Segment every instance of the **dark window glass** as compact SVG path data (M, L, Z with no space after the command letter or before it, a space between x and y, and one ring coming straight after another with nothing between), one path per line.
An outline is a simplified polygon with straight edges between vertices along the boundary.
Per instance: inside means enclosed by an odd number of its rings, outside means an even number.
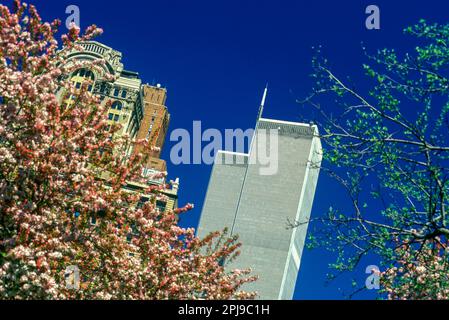
M113 109L122 110L122 103L120 101L116 101L112 104L111 108Z
M156 208L160 210L160 212L165 212L166 207L166 203L161 201L157 201L156 204Z

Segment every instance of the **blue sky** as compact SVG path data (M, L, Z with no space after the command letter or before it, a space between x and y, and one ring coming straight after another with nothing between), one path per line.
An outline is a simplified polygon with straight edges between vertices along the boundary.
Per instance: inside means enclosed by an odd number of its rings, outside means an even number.
M106 30L98 40L122 52L125 68L139 73L144 82L152 84L160 83L169 90L167 103L171 116L170 131L177 128L192 130L193 120L201 120L203 128L240 128L245 129L253 127L265 82L270 84L264 117L295 121L302 117L313 118L313 112L294 103L296 97L305 97L313 84L308 76L311 71L312 46L322 45L334 71L341 76L350 76L361 92L367 92L369 83L363 76L361 66L364 60L361 48L361 41L371 51L385 47L404 49L414 48L412 39L402 35L402 29L422 18L432 22L447 22L448 2L443 0L411 1L323 1L226 0L200 1L148 0L144 1L68 0L34 1L45 20L66 18L65 8L73 3L80 8L82 29L94 23ZM328 264L334 261L334 256L323 250L304 250L295 299L344 299L343 293L351 292L350 278L365 279L365 266L378 263L374 257L367 258L353 274L344 276L329 285L325 285ZM209 165L173 165L168 162L169 176L181 178L180 205L192 201L196 208L181 219L184 226L197 226L211 170ZM330 207L344 207L347 203L342 190L325 175L321 174L312 215L319 216ZM371 4L379 5L381 12L381 30L367 30L364 25L366 17L365 8ZM163 155L168 160L170 148L174 143L167 141ZM354 298L374 298L373 292L366 292ZM334 107L331 103L327 108L331 111Z

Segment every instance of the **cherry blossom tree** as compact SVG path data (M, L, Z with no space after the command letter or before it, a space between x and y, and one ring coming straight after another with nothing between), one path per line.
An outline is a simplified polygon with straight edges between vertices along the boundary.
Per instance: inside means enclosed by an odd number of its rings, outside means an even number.
M177 225L177 215L192 209L192 204L171 212L160 212L155 205L163 187L148 186L145 192L152 195L150 200L142 206L137 206L141 195L126 191L123 187L130 181L140 181L145 155L130 155L129 148L144 141L133 142L129 137L115 134L119 127L107 128L107 105L101 105L98 97L88 91L88 81L78 90L65 76L79 68L98 69L104 61L78 62L70 66L64 64L68 53L81 41L87 41L102 32L95 26L88 27L83 36L75 25L62 38L62 49L55 39L60 23L57 19L51 23L43 22L35 7L16 0L12 9L0 4L0 293L1 299L243 299L255 297L255 293L241 291L241 285L255 280L248 270L226 271L222 263L237 258L239 245L236 237L228 237L226 232L217 232L203 239L196 238L193 229L183 229ZM80 289L67 286L67 271L72 265L80 271ZM63 99L58 99L57 93L62 89L64 93ZM150 150L152 146L146 145L144 150Z
M380 274L380 280L382 287L382 292L387 294L388 299L415 300L434 300L449 299L449 264L447 244L443 246L440 241L413 246L406 244L396 247L397 255L402 257L396 264Z

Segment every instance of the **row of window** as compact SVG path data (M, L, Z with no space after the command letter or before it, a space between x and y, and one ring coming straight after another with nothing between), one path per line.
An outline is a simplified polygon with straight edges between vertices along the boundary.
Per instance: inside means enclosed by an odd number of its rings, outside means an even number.
M120 89L119 88L115 88L113 94L114 97L118 97L120 92ZM121 98L126 98L127 94L127 91L126 90L122 90L121 94Z
M80 89L82 85L82 83L80 82L75 82L75 87L76 89ZM92 84L89 84L88 89L89 92L92 91L93 87Z
M157 209L161 212L165 212L167 203L163 201L157 200L156 203L156 209ZM137 202L136 208L138 209L142 208L145 203L149 201L148 198L142 197L138 203Z
M85 69L79 69L73 73L72 78L77 77L88 79L95 81L95 76L93 72L89 70ZM122 90L121 92L120 88L115 88L113 92L113 96L116 97L126 98L128 93L127 90ZM107 84L103 83L100 88L100 93L104 94L106 91L106 85ZM81 82L77 82L75 86L79 89L81 86ZM92 85L89 86L89 91L93 90L92 89Z
M117 114L109 113L108 118L110 120L117 122L119 119L119 115Z
M85 69L78 69L78 70L74 72L73 76L78 76L84 78L88 78L92 80L93 82L95 79L95 77L93 72L89 70Z
M108 119L116 122L119 120L120 116L117 114L110 113L108 116Z
M113 92L113 96L116 97L126 98L127 96L127 90L122 90L120 94L120 88L115 88ZM106 84L104 83L102 83L100 87L100 92L101 94L105 94L106 92Z

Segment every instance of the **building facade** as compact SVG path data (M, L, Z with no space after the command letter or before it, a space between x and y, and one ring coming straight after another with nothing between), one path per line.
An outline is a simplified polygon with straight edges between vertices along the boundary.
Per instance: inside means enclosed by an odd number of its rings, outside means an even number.
M145 164L144 175L150 177L167 170L165 161L159 157L167 134L170 116L165 105L167 97L167 90L159 85L155 86L143 84L138 73L124 69L122 61L122 53L96 41L88 41L79 43L83 50L73 49L65 62L69 66L77 61L87 60L91 62L102 58L105 62L100 71L81 68L66 76L74 83L76 88L81 88L82 83L88 79L94 82L88 88L92 93L98 95L103 105L110 104L107 116L107 120L110 125L117 123L121 125L121 129L117 134L127 134L134 140L145 139L160 150L145 151L150 153L149 161ZM179 179L176 179L171 188L162 192L168 200L158 206L166 211L177 209L177 195L179 187ZM129 181L125 189L134 192L142 193L148 185L158 185L165 184L165 179L149 179L146 184ZM62 88L57 94L60 100L66 104L73 103L73 99ZM130 148L128 154L143 152L137 145ZM143 201L147 201L151 195L141 194ZM116 80L110 81L112 75Z
M201 238L211 232L228 228L233 235L239 235L239 241L243 244L239 258L227 265L229 269L239 269L252 268L254 274L259 275L259 281L245 285L243 289L258 292L260 299L292 299L296 283L317 181L322 154L320 141L317 127L306 124L259 118L255 133L256 139L267 138L262 136L268 134L269 130L277 130L278 138L278 171L271 175L260 175L260 163L253 161L256 149L251 147L248 154L221 151L217 155L209 183L197 233ZM307 222L296 228L287 228L288 221Z
M144 115L137 133L136 139L140 140L142 139L150 143L157 148L151 151L145 167L159 171L166 171L166 162L161 157L162 150L166 137L170 120L170 115L166 106L167 90L159 85L153 86L145 85L142 87L143 93ZM142 146L136 146L133 152L137 153L142 151Z
M121 63L122 53L96 41L89 41L80 43L83 49L79 51L74 49L68 56L66 63L69 65L77 61L82 60L92 61L104 58L105 62L101 71L94 70L78 69L71 75L67 75L75 84L78 89L84 80L88 78L95 83L88 88L93 93L99 95L103 105L109 103L111 106L108 113L108 120L110 124L119 123L123 126L119 134L127 133L133 138L137 135L144 113L142 94L142 82L137 72L125 70L123 64ZM70 103L70 98L65 97L65 92L61 91L59 93L60 99L65 99L65 103ZM107 76L113 76L118 78L113 82L109 80Z

